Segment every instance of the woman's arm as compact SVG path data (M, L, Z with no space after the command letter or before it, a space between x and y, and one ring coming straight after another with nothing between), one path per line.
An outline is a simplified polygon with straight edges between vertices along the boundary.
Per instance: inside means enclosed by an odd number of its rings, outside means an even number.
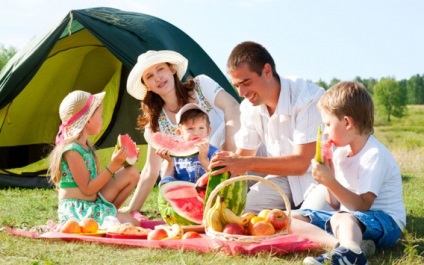
M225 126L225 140L224 144L220 148L221 150L226 151L236 151L236 147L234 137L235 133L239 130L240 126L240 115L239 104L236 99L227 92L225 90L221 90L215 97L215 105L219 108L224 112Z
M121 209L121 212L129 212L138 211L141 209L150 193L156 182L159 175L162 160L157 154L156 156L155 150L148 144L147 157L142 172L141 172L139 181L135 191L131 200L128 207Z

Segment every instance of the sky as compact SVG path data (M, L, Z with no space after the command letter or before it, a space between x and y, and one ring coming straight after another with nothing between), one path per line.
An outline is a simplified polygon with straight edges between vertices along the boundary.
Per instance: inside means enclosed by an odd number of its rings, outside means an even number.
M36 37L42 35L66 16L71 10L95 7L111 7L126 11L143 13L158 17L176 26L193 38L208 54L226 75L225 67L227 58L231 51L238 43L248 40L262 44L273 56L279 74L299 76L314 81L322 80L328 83L334 78L341 80L351 80L358 76L362 78L373 78L392 77L398 80L407 79L416 74L424 75L424 1L418 0L320 0L131 0L0 0L0 45L20 49Z

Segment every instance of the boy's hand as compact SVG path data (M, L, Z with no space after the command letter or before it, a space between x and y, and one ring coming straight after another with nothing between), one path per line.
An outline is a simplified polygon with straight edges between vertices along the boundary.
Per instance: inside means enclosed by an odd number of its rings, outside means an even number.
M172 158L169 154L169 150L167 149L157 149L156 152L157 155L161 157L161 158L166 160L170 162L171 160L172 162Z
M206 140L202 142L196 144L196 148L197 147L199 151L199 156L198 154L199 159L203 158L207 158L207 157L209 150L209 142Z
M314 159L311 160L312 168L312 175L315 180L320 183L326 186L328 186L332 181L336 181L335 176L334 170L334 166L332 160L325 157L324 158L323 164L321 164Z

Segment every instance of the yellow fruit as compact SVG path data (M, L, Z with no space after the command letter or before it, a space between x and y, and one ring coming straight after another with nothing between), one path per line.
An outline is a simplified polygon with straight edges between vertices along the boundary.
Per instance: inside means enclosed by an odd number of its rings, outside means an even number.
M254 216L256 217L251 218L248 224L248 231L251 235L253 233L251 233L253 225L260 221L264 221L265 220L264 218L259 216Z
M98 231L99 225L95 219L91 218L84 218L80 223L81 228L81 232L84 233L97 233Z
M323 162L321 152L322 133L322 129L321 124L318 128L316 143L316 152L315 159L317 162L322 164Z
M60 229L60 232L65 233L81 233L81 228L77 220L75 219L68 219L62 226Z
M264 218L265 220L268 214L271 210L272 209L265 209L261 211L260 211L258 215L258 216Z

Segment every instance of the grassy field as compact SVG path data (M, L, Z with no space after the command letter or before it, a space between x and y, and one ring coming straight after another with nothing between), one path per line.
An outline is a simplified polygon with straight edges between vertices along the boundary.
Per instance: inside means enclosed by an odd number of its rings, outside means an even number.
M59 240L45 240L14 236L2 231L0 235L0 264L157 264L243 264L247 265L260 264L300 264L305 256L319 254L318 250L303 251L280 256L264 253L254 256L230 256L220 253L203 254L191 251L126 247L80 242L67 242ZM407 213L407 228L400 242L392 248L383 251L379 251L369 259L370 264L424 264L424 209L423 205L424 197L424 176L424 163L420 161L424 156L424 106L408 106L408 116L401 119L393 118L391 124L386 124L383 119L377 119L375 134L378 139L388 146L396 158L402 170L404 197ZM2 189L0 193L0 227L7 226L18 228L27 229L34 226L46 224L48 220L57 220L57 204L56 191L47 189ZM156 209L156 190L154 190L142 212L151 218L158 218L158 213Z

